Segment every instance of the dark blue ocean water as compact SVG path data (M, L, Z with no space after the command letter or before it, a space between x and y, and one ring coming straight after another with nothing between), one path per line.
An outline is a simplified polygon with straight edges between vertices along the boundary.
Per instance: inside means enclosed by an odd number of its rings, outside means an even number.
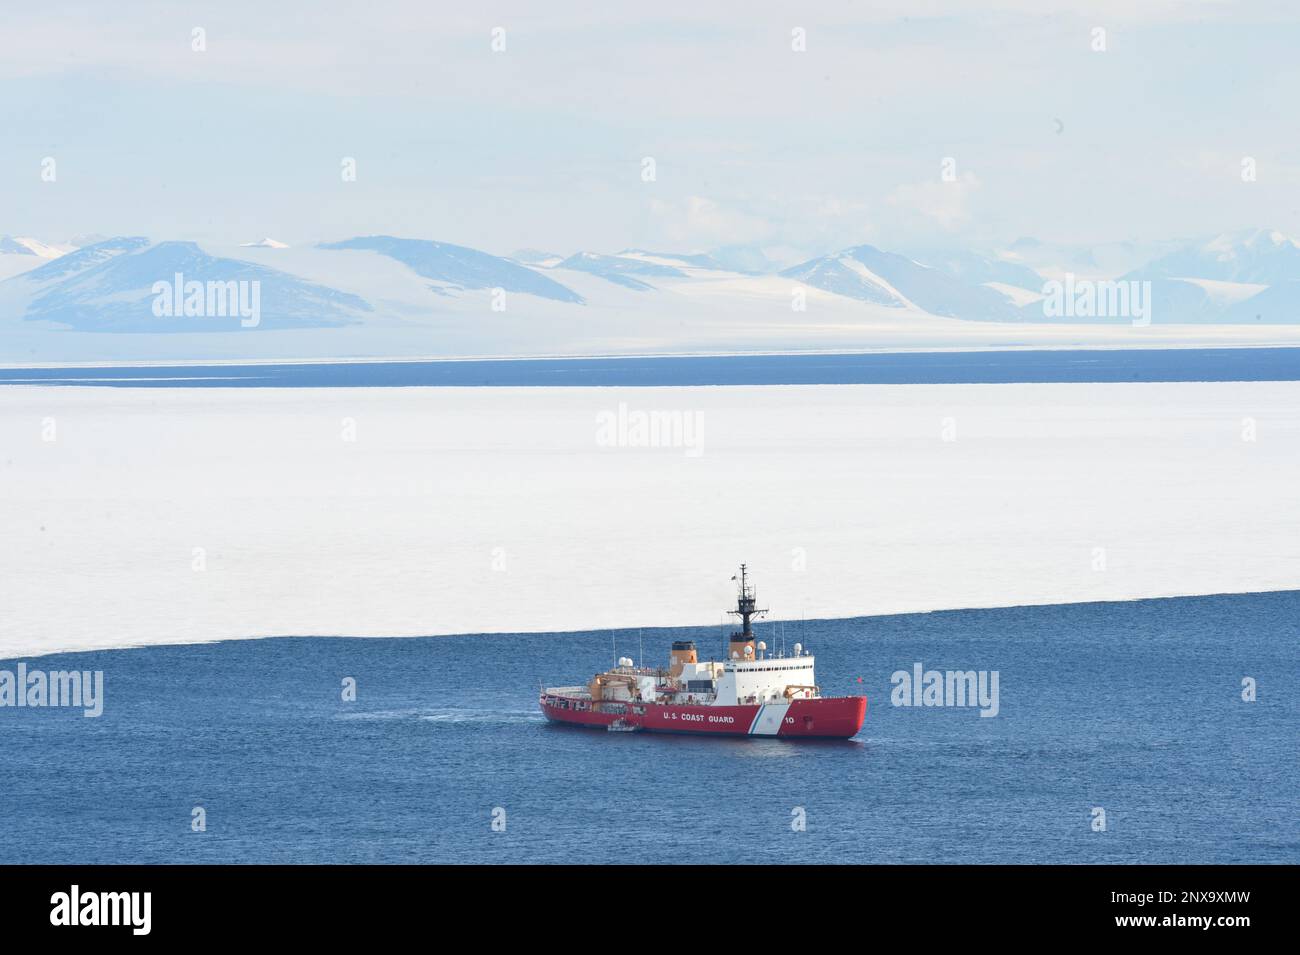
M410 386L662 386L816 384L926 384L1044 382L1300 381L1300 348L1269 347L1265 348L1061 350L848 354L814 354L497 360L158 366L103 368L0 368L0 384L90 385L128 387L387 387Z
M393 639L292 638L32 657L29 667L104 670L106 705L101 719L84 719L79 711L0 708L0 863L27 862L1299 862L1300 592L1283 593L935 613L790 624L785 637L813 648L824 693L864 692L871 698L866 725L853 741L796 743L608 733L547 724L535 709L538 682L575 683L610 661L609 632ZM890 674L918 662L932 669L999 670L1001 715L983 719L972 709L891 707ZM718 628L643 631L647 661L666 657L669 640L693 635L705 650L717 643ZM1244 676L1258 680L1258 702L1240 700ZM357 679L359 700L341 702L341 680ZM189 831L194 806L207 811L207 832ZM1106 809L1108 831L1091 831L1092 807ZM619 651L635 655L637 631L620 633ZM807 831L790 828L794 808L806 811ZM490 828L495 807L505 809L506 831Z

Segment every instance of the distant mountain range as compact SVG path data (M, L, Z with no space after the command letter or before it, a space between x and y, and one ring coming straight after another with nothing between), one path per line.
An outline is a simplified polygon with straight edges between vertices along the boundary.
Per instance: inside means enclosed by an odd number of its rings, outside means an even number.
M965 249L915 250L906 255L862 244L776 271L754 250L676 253L629 249L610 253L587 251L565 254L529 249L505 257L446 242L378 235L293 247L266 237L223 252L198 242L154 241L141 237L86 237L84 245L0 235L0 320L47 323L46 327L105 332L183 332L228 330L240 326L230 315L196 323L194 315L157 314L158 282L258 283L263 328L284 329L419 322L465 308L495 290L553 304L546 319L579 324L589 308L621 315L655 310L675 314L685 308L707 320L713 310L751 308L761 300L776 308L799 288L814 291L850 320L855 307L871 306L873 317L891 314L980 322L1062 324L1043 305L1049 284L1069 271L1073 282L1110 281L1148 283L1153 323L1300 323L1300 242L1276 231L1256 230L1152 247L1152 257L1117 272L1117 264L1137 259L1144 249L1130 245L1077 249L1049 246L1028 238L988 254ZM1070 322L1126 322L1128 316L1071 312Z
M186 284L197 283L204 287L203 308L207 307L207 283L257 283L257 326L268 328L332 327L356 322L361 314L372 310L369 304L357 296L303 280L288 273L252 263L209 255L195 243L171 241L154 244L142 237L122 237L104 241L67 253L0 283L5 291L25 303L25 320L51 322L74 330L108 332L183 332L232 330L241 327L239 313L223 302L221 313L208 315L201 322L172 310L175 294L168 292L167 315L158 315L159 282L169 286L179 283L183 300Z
M1300 321L1300 242L1275 230L1256 230L1225 235L1173 251L1124 276L1132 280L1151 280L1158 291L1156 299L1165 314L1194 313L1206 322L1276 323Z
M41 258L56 258L79 247L71 244L52 244L28 237L22 237L0 236L0 255L18 255L33 256Z
M972 320L1015 321L1021 317L1012 298L987 284L983 276L999 273L996 263L973 256L934 258L935 265L926 265L905 256L862 245L803 263L779 273L785 277L840 295L895 307L913 306L934 315ZM1020 279L1022 271L1028 278L1027 292L1043 281L1029 270L1007 268L1007 276ZM962 273L969 267L971 275Z
M389 236L368 236L319 245L321 249L373 251L401 263L420 276L433 280L429 290L440 293L497 288L554 300L581 304L581 296L537 271L507 259L467 247L427 240L398 238Z
M1300 242L1277 231L1256 230L1247 232L1221 235L1205 243L1191 244L1156 259L1132 274L1136 277L1178 279L1193 278L1236 283L1271 285L1300 280Z

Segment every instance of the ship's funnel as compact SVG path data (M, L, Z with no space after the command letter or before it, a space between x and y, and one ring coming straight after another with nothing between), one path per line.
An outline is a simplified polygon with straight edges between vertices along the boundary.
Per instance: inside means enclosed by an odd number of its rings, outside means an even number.
M698 663L696 647L693 641L674 641L672 644L670 660L670 676L674 679L679 678L685 665Z

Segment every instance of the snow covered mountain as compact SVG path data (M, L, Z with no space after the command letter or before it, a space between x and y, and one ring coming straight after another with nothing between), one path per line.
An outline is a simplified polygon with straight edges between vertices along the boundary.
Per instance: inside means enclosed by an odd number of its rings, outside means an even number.
M256 326L270 329L331 327L353 323L372 306L357 296L305 281L288 273L247 262L211 256L193 242L163 242L154 244L142 237L119 237L72 252L0 283L0 310L21 309L24 320L49 322L71 329L101 332L209 332L237 330L252 315L242 315L225 297L231 282L237 295L243 293L248 308L257 307ZM201 287L194 314L184 314L183 302L192 293L191 282ZM180 291L166 291L166 304L160 308L160 284ZM218 284L221 299L209 299L208 286Z
M0 246L0 357L26 361L165 358L612 354L750 349L984 347L1054 342L1064 346L1138 341L1133 315L1051 314L1044 303L1050 276L1027 266L1014 252L953 249L901 255L864 244L812 259L782 271L745 272L712 253L626 249L565 255L524 250L509 258L439 241L377 235L290 247L274 240L230 246L119 236L43 259L40 249L60 251L56 243L10 239ZM1281 326L1292 325L1300 342L1300 244L1276 232L1259 231L1161 249L1150 265L1113 278L1151 283L1151 330L1142 341L1290 341ZM259 316L252 324L229 312L187 311L181 292L160 300L161 288L198 286L204 294L257 284ZM277 336L249 335L249 327L277 332ZM201 331L204 344L186 342Z
M812 260L782 271L781 275L827 291L868 302L894 307L912 306L937 316L987 321L1016 321L1018 316L1015 306L1009 297L998 290L964 280L901 255L882 251L870 245L862 245Z
M781 275L842 296L892 307L901 307L907 304L903 295L892 287L888 280L871 270L857 255L877 250L864 246L811 260L782 271Z
M442 291L475 290L497 288L570 303L582 303L582 297L554 280L515 261L466 247L428 240L400 238L380 235L354 238L332 243L322 243L319 248L331 250L360 250L371 251L398 261L423 277L436 282L429 288Z
M561 261L556 268L587 272L619 285L640 291L652 290L655 286L643 280L644 277L659 278L685 278L686 274L679 268L645 258L621 255L610 255L586 252L580 252Z
M707 271L735 271L711 255L703 253L684 253L656 252L632 248L616 253L619 258L660 265L677 269L693 269Z
M542 267L553 267L559 264L565 257L561 255L536 249L525 248L518 250L511 254L510 259L524 265Z
M35 238L0 235L0 281L37 268L48 262L72 252L78 247L74 242L60 243L46 242Z
M1222 234L1206 242L1193 244L1156 259L1133 273L1134 277L1181 279L1193 278L1245 284L1272 285L1300 280L1300 242L1278 231L1258 229L1245 232Z
M967 250L926 250L914 254L913 258L924 265L937 269L950 277L967 283L994 286L1009 286L1040 294L1045 280L1038 272L1019 262L980 254Z
M44 262L57 258L75 249L76 245L72 243L52 243L29 237L0 235L0 280L5 279L40 266Z
M720 274L737 275L708 254L655 252L633 248L610 254L583 251L564 258L554 258L543 253L532 253L530 264L550 270L577 272L597 276L607 282L636 291L651 291L669 284L659 280L672 280L715 277ZM529 253L516 253L515 260L524 261L519 257Z
M1179 321L1277 324L1300 322L1300 241L1275 230L1258 229L1220 235L1208 240L1186 244L1121 277L1125 280L1152 282L1153 314L1160 316L1177 316Z
M142 237L116 237L73 251L39 267L23 277L30 282L41 283L70 276L86 270L116 255L145 248L149 245L149 239Z
M1185 241L1177 240L1143 241L1126 240L1096 243L1067 243L1046 241L1031 237L1022 237L993 252L998 260L1025 266L1047 280L1061 280L1067 273L1090 279L1114 278L1134 270L1159 257L1185 245Z
M76 247L66 244L46 243L30 237L13 237L5 235L0 235L0 254L7 254L30 255L45 259L53 259L65 254Z

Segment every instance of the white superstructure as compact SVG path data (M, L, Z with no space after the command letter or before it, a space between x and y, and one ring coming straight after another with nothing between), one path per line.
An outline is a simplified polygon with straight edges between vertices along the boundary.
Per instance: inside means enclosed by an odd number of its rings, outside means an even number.
M722 674L716 683L716 704L733 705L748 703L786 702L798 698L810 698L816 695L816 682L814 672L814 656L809 654L792 657L781 657L751 660L733 660L724 664Z

